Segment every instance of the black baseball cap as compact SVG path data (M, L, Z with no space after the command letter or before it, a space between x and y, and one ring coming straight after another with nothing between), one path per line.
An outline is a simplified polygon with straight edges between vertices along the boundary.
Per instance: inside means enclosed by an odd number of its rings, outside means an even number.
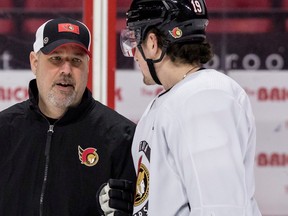
M34 43L33 48L36 53L41 50L45 54L49 54L57 48L64 45L69 44L73 44L78 46L82 48L86 51L89 56L91 56L90 50L91 36L90 32L86 25L80 21L64 17L49 20L40 26L36 32L36 38Z

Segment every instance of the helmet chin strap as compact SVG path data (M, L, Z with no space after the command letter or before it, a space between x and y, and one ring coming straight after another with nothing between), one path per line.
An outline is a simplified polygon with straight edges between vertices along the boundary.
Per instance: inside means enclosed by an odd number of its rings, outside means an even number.
M149 70L150 73L152 77L156 84L161 85L162 85L162 84L159 79L156 72L154 65L154 63L158 63L158 62L162 61L163 58L165 54L167 49L167 45L164 45L162 51L160 58L155 60L149 59L147 59L143 51L141 44L140 44L137 46L140 52L147 63Z
M156 73L153 60L151 59L146 59L147 64L149 68L149 71L153 79L156 83L157 84L162 85Z

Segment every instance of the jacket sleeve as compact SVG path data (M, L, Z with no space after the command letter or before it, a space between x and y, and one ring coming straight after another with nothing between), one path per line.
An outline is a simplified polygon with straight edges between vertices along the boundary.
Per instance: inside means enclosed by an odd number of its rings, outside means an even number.
M128 122L128 124L121 124L121 126L119 126L115 127L112 131L114 130L113 134L116 135L115 139L116 143L115 141L116 149L115 147L113 151L112 154L112 164L113 170L112 172L113 178L120 179L124 179L132 181L134 183L136 179L136 174L134 169L132 156L131 152L131 148L134 134L135 130L135 124L131 122Z
M7 155L7 152L11 141L9 137L9 129L8 120L5 118L4 117L3 113L0 113L0 163L1 165L4 160L5 155Z

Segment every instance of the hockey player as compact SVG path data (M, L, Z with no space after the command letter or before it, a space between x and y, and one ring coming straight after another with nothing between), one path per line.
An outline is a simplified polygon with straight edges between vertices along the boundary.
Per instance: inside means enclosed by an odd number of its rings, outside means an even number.
M205 32L208 22L207 9L204 0L133 0L127 14L127 30L122 31L122 50L125 56L131 56L138 63L143 75L143 82L148 85L158 84L164 86L164 91L157 96L149 105L138 123L133 141L132 152L135 169L138 174L136 185L133 216L167 216L257 216L261 215L254 197L254 160L256 140L256 133L254 119L249 99L244 90L233 80L224 74L212 69L207 69L202 66L212 58L211 46L206 39Z

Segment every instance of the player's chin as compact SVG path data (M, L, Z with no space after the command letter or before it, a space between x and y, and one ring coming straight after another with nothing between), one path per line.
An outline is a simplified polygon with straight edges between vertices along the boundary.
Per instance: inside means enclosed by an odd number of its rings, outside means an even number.
M153 80L149 79L145 79L145 76L143 79L143 83L146 85L154 85L157 83Z

